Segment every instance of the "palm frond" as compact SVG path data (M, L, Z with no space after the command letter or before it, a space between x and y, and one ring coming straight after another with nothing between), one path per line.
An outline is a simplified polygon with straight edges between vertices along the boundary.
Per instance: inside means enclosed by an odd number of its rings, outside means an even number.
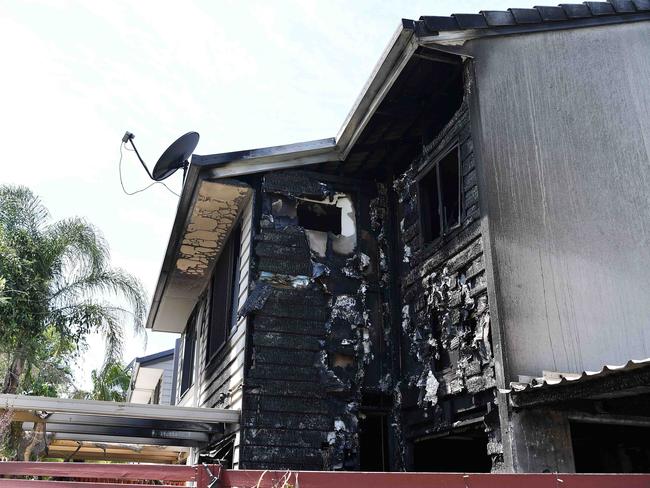
M50 217L47 209L36 195L28 187L13 185L0 185L0 225L9 233L13 233L20 229L32 233L39 233Z
M71 218L56 222L47 228L47 235L49 242L48 251L45 255L45 265L60 272L56 278L61 279L68 275L86 275L100 273L107 267L110 255L108 246L100 231L85 220L80 218Z
M52 296L52 304L59 308L98 296L120 298L126 301L129 306L134 331L138 334L143 333L147 310L146 301L146 294L140 281L126 271L117 268L100 271L101 272L88 275L75 277L74 281L62 283L60 288L54 290Z
M74 303L52 311L52 317L53 323L58 329L70 334L77 338L82 338L91 333L98 333L102 335L105 345L105 363L112 362L117 362L121 360L124 343L124 324L131 314L130 310L104 302L88 301Z

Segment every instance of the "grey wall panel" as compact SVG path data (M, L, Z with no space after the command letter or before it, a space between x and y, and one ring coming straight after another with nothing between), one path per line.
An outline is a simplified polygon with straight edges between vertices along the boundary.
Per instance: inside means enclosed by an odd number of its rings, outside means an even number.
M542 33L471 41L469 46L475 57L477 112L479 131L476 150L483 165L482 197L488 212L496 280L495 288L508 358L510 380L521 374L540 375L542 370L571 371L600 368L604 363L622 363L631 358L647 358L650 351L650 22Z

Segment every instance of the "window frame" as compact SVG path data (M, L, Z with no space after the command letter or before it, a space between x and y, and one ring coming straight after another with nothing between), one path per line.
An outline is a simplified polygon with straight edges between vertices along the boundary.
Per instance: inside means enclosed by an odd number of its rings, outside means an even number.
M233 228L216 263L210 280L208 321L206 339L206 368L212 365L215 359L227 344L237 323L238 303L234 302L239 299L239 287L241 260L242 223L238 222ZM225 257L226 251L229 255L228 260L227 281L230 285L224 292L228 294L225 299L228 308L223 315L225 318L223 324L222 338L218 344L212 344L215 320L215 281L219 268L220 260Z
M190 391L194 383L196 357L197 343L197 336L196 332L197 326L197 310L194 310L187 323L183 339L183 355L182 360L180 363L180 390L179 399L182 399L187 392ZM190 351L191 362L188 365L188 346L189 344L193 345Z
M423 167L416 178L418 211L418 223L421 243L423 247L431 246L444 241L456 230L461 226L464 215L464 206L463 183L462 165L459 141L456 139L439 151L438 155ZM443 194L440 181L439 163L448 157L455 150L456 156L458 168L458 220L453 226L446 226L444 220L443 203ZM422 182L434 171L437 191L437 199L438 219L440 231L439 235L435 237L429 237L431 224L428 220L432 210L431 205L425 206L425 192L422 188ZM427 203L431 203L427 198Z

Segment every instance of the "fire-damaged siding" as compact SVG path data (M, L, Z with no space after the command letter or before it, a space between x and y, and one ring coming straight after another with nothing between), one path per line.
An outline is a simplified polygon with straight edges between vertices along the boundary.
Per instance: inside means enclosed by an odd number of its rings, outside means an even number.
M422 156L413 163L395 185L399 198L402 245L402 333L403 337L402 386L403 432L406 440L415 440L450 430L461 424L470 425L484 417L487 430L494 432L487 447L495 468L500 464L502 455L498 435L498 423L494 401L495 397L494 366L490 342L488 301L487 297L476 173L467 107L465 103L432 143L425 147ZM423 240L421 216L423 211L418 202L419 180L435 160L454 148L459 148L461 183L461 224L430 244Z
M289 171L269 173L263 177L259 214L259 230L254 243L254 273L256 280L248 300L240 312L249 316L251 344L247 366L242 417L241 467L249 469L356 469L358 465L357 421L361 403L361 386L371 381L379 388L379 378L373 373L370 380L365 375L379 361L391 362L382 356L386 353L373 336L380 338L383 331L380 302L365 299L379 292L375 277L378 264L376 243L370 232L357 233L360 227L369 227L369 196L360 191L358 184L331 183L325 175ZM309 221L308 211L323 218ZM322 228L325 219L332 225L332 229Z

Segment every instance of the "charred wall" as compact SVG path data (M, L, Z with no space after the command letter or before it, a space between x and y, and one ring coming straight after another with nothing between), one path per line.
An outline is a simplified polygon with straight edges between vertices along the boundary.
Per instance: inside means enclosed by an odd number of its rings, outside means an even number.
M402 377L398 388L407 463L412 466L419 441L451 435L485 439L486 454L491 457L492 469L499 469L502 462L502 452L496 407L494 363L491 346L489 308L485 275L476 172L467 106L463 104L457 113L431 144L425 146L422 154L396 182L395 187L399 197L401 247L402 339ZM423 214L420 178L441 155L453 148L458 149L460 168L460 223L432 242L427 242L423 235Z
M242 417L243 428L240 467L250 469L356 469L360 467L359 444L359 418L364 418L369 397L373 410L390 404L392 365L389 315L383 305L387 300L385 252L379 244L379 227L371 222L370 201L378 196L376 185L314 173L291 171L266 173L258 183L255 219L257 223L254 239L251 292L240 313L249 318L250 345L247 352Z

